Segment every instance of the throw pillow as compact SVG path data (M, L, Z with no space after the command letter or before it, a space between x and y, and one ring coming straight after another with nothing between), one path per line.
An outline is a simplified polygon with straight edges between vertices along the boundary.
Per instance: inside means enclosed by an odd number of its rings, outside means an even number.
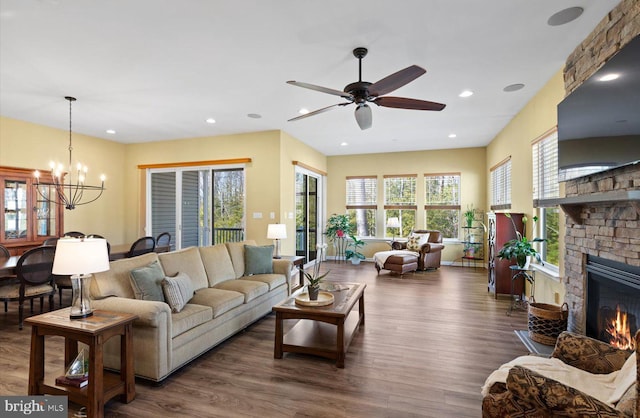
M162 281L162 288L166 301L174 313L179 313L194 295L194 290L192 282L189 276L185 273L179 273L173 277L165 277Z
M407 246L407 250L414 251L419 251L422 246L427 243L430 235L429 233L419 234L412 233L408 238Z
M154 261L148 265L131 270L129 274L132 287L133 287L135 298L138 299L165 302L161 284L165 276L162 267L158 261Z
M244 275L248 276L256 274L269 274L273 273L273 251L274 247L273 245L261 246L244 245L245 253L245 270Z

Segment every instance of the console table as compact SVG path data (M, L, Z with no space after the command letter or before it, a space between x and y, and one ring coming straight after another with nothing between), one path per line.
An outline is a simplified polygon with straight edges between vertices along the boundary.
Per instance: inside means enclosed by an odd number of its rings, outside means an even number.
M135 384L132 335L132 324L138 315L96 310L91 317L70 320L70 307L24 319L26 323L32 326L28 395L51 395L68 396L68 400L87 407L87 417L104 418L104 406L107 401L119 394L122 402L129 403L135 398ZM89 376L88 385L82 388L55 384L55 378L65 373L65 367L75 359L78 353L78 341L89 345ZM54 372L45 372L45 335L63 336L65 340L65 365ZM113 336L120 336L121 348L120 374L103 371L103 345Z

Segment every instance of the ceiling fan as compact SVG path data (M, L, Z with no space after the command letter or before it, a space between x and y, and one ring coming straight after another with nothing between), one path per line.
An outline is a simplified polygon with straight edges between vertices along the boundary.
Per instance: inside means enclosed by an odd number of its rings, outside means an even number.
M362 60L367 54L367 48L359 47L353 50L354 55L359 61L359 81L349 84L341 91L302 82L292 81L287 81L288 84L342 97L348 101L316 110L288 120L294 121L322 113L338 106L344 106L356 103L355 118L361 130L369 129L372 124L372 116L371 109L367 102L385 107L405 109L440 111L445 108L445 104L415 99L400 97L382 96L395 90L409 83L424 74L426 70L416 65L411 66L390 75L374 83L362 81Z

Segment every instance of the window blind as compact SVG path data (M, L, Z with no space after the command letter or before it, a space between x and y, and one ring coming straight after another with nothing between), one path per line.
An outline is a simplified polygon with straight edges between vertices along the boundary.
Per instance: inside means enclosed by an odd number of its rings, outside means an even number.
M539 201L543 199L559 198L558 167L558 154L557 131L555 130L532 144L533 171L533 195L534 207L538 207Z
M496 166L491 171L491 183L492 187L491 194L491 209L495 210L506 209L510 209L511 205L511 159L510 157Z
M348 209L353 208L377 208L377 176L367 176L365 177L348 177L346 180L346 204Z

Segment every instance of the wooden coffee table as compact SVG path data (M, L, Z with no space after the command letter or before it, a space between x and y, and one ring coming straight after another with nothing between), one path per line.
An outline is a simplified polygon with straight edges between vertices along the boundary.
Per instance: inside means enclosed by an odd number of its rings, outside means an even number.
M313 307L296 305L295 300L295 294L283 302L273 307L276 317L274 358L281 359L284 352L302 353L320 356L334 360L338 368L344 368L346 351L354 335L365 322L364 291L367 285L358 283L335 283L336 285L347 286L345 290L331 292L334 296L334 301L332 305ZM285 335L283 324L283 320L299 320ZM357 301L358 311L353 310Z
M28 318L24 321L32 327L28 395L66 395L70 401L87 407L87 416L99 418L104 417L104 406L107 401L116 396L120 395L122 401L128 403L135 399L135 382L132 339L132 325L137 316L132 314L95 310L92 316L81 319L69 319L70 307ZM55 378L65 373L64 367L74 360L78 352L78 341L89 345L89 378L87 387L79 388L55 384ZM45 335L63 336L65 340L65 363L54 372L45 372ZM121 353L120 375L103 370L103 344L113 336L120 336Z

